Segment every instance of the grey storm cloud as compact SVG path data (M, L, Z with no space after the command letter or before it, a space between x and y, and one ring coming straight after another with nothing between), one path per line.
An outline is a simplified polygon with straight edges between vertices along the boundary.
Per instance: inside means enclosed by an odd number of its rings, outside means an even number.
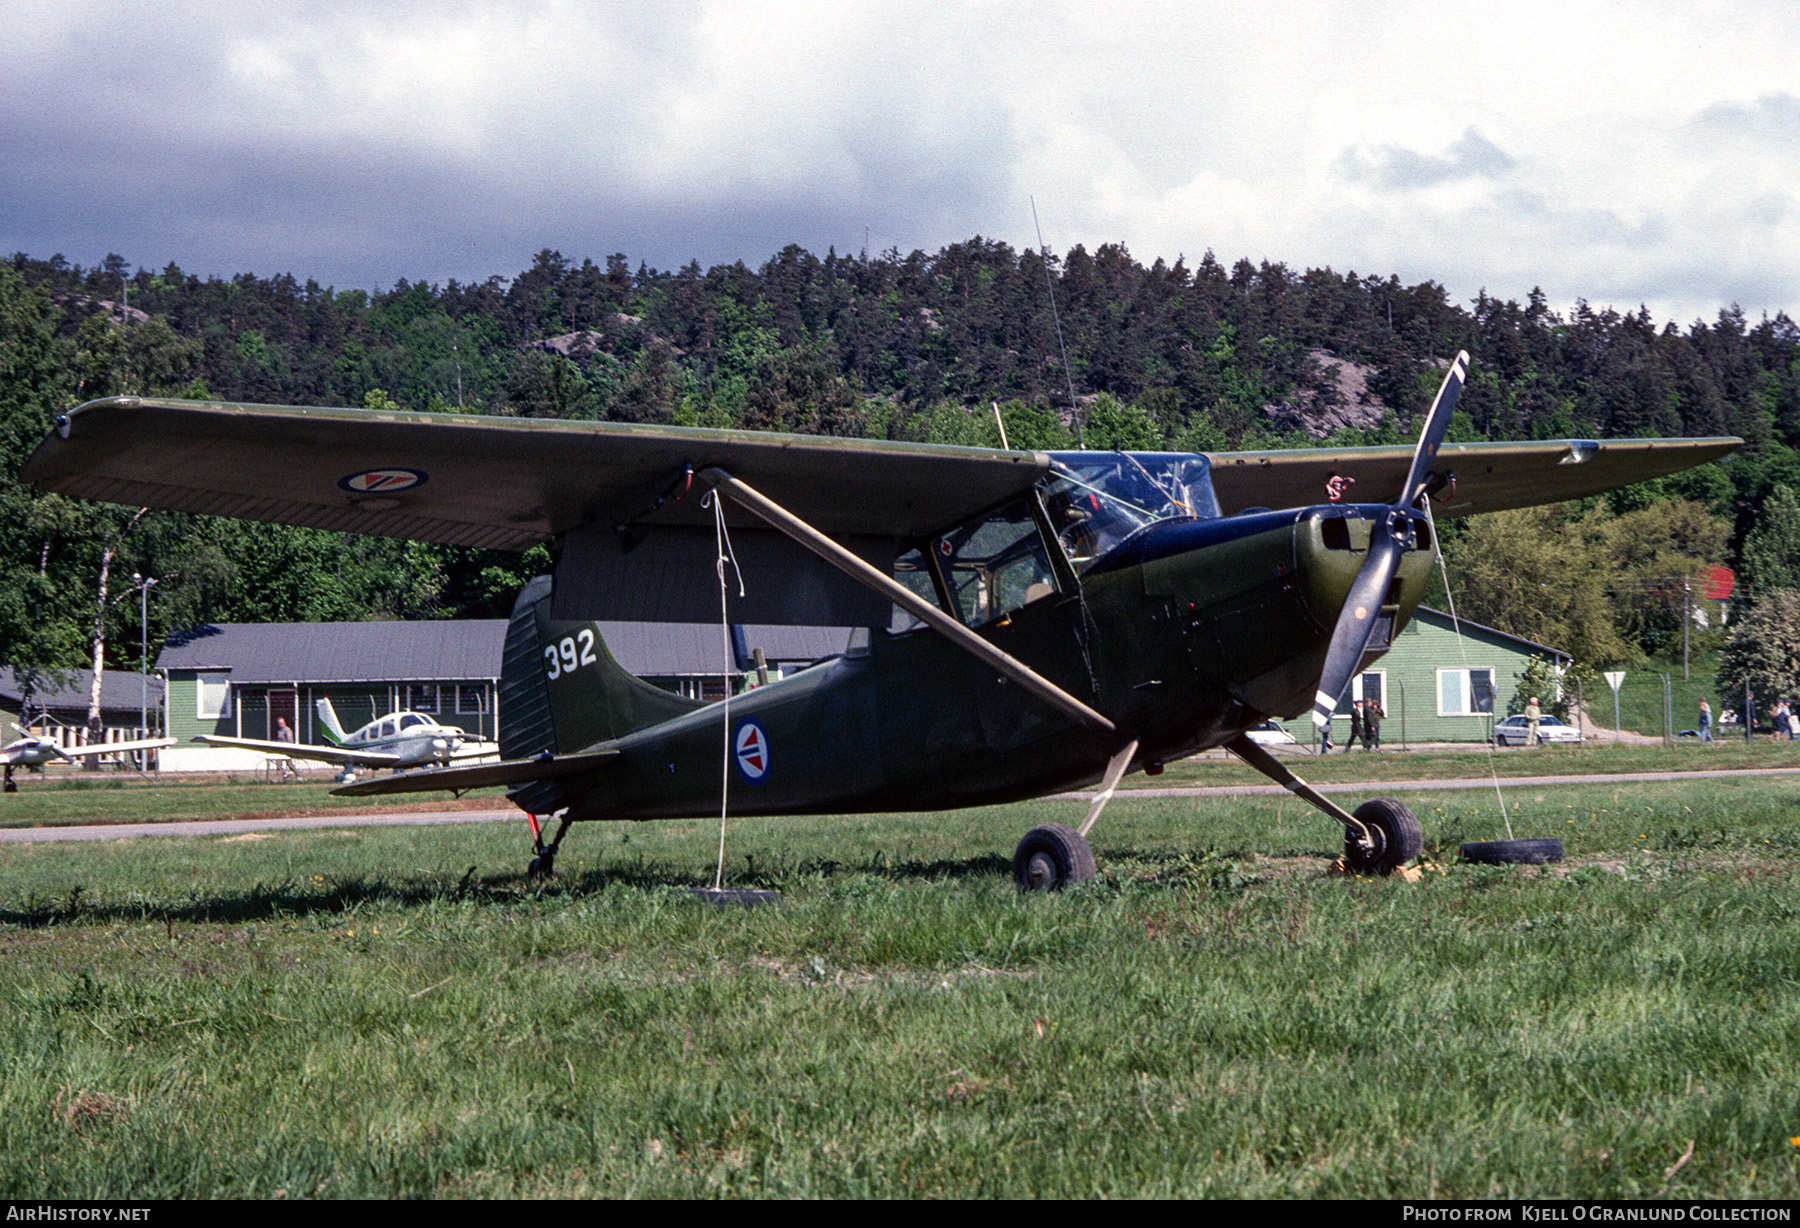
M1425 154L1398 145L1360 146L1344 149L1337 162L1339 173L1349 180L1366 183L1385 191L1415 190L1445 182L1478 177L1497 180L1516 165L1516 160L1485 137L1475 127L1470 127L1440 155Z

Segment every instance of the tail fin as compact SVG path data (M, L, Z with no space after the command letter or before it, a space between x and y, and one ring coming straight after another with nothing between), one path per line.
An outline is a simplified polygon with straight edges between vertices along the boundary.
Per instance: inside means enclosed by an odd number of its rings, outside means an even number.
M503 760L573 753L675 717L703 705L647 684L620 667L608 651L595 622L556 622L550 618L552 583L547 575L533 579L517 598L507 631L499 693L499 742ZM533 814L551 814L562 805L561 785L551 780L512 787L507 796Z
M316 701L316 711L326 737L332 744L342 746L347 739L347 735L341 726L329 697L322 697Z

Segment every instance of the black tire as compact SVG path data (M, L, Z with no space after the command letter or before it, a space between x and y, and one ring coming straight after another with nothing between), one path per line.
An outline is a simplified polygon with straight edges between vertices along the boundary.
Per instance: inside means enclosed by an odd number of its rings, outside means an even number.
M1347 825L1345 835L1345 862L1349 869L1357 874L1385 876L1421 854L1423 844L1421 827L1416 817L1408 807L1392 799L1371 799L1356 809L1353 816L1368 827L1374 844L1373 850L1364 846L1355 828Z
M1564 850L1559 838L1533 838L1528 839L1475 842L1466 842L1460 846L1460 855L1465 862L1495 865L1518 864L1543 864L1562 861L1564 857Z
M528 875L531 879L538 880L546 879L554 875L554 852L546 851L531 860L528 866Z
M1063 824L1051 823L1033 828L1023 837L1016 849L1013 865L1014 878L1021 890L1059 890L1066 886L1091 880L1096 872L1092 851L1086 840L1077 832Z

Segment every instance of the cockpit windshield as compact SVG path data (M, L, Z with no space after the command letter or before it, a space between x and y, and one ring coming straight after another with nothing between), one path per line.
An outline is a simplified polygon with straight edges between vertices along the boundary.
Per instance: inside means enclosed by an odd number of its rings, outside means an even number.
M1217 518L1220 513L1210 480L1209 462L1206 456L1180 453L1052 452L1053 468L1041 487L1046 508L1059 543L1079 574L1137 529L1156 521L1167 519Z

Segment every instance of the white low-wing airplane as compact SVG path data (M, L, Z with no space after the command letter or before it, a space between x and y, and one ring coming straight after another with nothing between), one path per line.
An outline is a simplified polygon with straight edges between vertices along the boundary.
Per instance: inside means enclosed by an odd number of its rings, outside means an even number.
M471 741L464 730L440 725L427 715L410 711L396 712L372 721L346 735L328 698L320 698L315 710L331 744L314 744L205 735L194 739L205 744L253 750L280 757L309 759L342 765L339 781L352 780L358 767L405 769L497 754L494 745Z
M3 788L6 792L17 791L12 777L14 768L20 766L39 773L46 763L59 759L73 763L76 759L165 748L174 744L175 738L164 737L125 742L95 744L90 747L79 747L73 756L50 739L34 735L14 723L14 727L23 737L0 749L0 765L4 765Z

